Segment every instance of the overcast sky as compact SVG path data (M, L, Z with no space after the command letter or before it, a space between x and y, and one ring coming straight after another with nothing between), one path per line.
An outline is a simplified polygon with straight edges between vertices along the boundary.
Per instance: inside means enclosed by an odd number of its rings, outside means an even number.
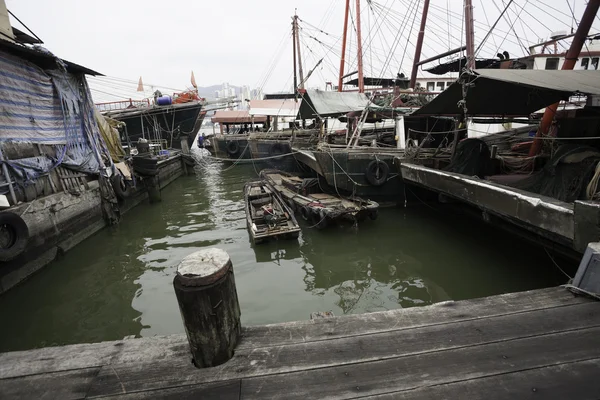
M106 92L122 97L135 90L135 83L141 75L144 83L177 89L188 88L192 69L200 87L227 82L236 85L263 86L266 92L290 90L292 82L291 18L296 8L300 19L303 63L306 74L323 57L323 61L309 80L310 87L323 87L326 81L336 81L339 67L344 0L240 0L218 1L194 0L102 0L5 0L8 8L45 42L44 46L58 56L86 66L110 77L94 82L94 96L104 98ZM399 71L409 74L421 15L422 0L377 0L370 4L363 0L361 14L366 75L392 76ZM478 56L493 56L499 48L523 56L524 48L555 31L568 30L573 25L569 3L579 20L585 6L585 0L514 0L495 32L485 43ZM462 0L432 0L422 57L429 57L462 44ZM504 7L502 0L473 0L476 24L476 40L479 44ZM356 70L355 14L352 10L351 27L347 71ZM594 26L595 31L599 31L600 21L597 17Z

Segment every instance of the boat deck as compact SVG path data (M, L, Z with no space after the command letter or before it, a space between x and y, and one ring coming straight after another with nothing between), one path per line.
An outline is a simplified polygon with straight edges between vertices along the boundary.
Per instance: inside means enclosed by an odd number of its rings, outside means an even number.
M191 398L214 399L255 399L270 398L297 399L374 397L380 399L435 399L440 398L501 399L526 398L567 399L600 398L600 303L573 295L561 287L463 301L440 303L432 306L245 328L233 359L218 367L199 370L192 366L185 336L178 335L49 348L0 354L0 398L23 399L67 399L107 397L121 399Z

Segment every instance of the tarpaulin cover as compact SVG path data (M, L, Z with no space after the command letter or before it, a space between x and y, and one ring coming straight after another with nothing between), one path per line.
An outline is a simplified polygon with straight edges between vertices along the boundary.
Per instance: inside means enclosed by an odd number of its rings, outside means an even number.
M61 103L53 84L51 77L40 68L29 62L2 51L0 53L0 141L29 141L35 143L58 144L66 144L66 139L64 121Z
M113 162L117 163L123 160L125 156L125 152L121 144L120 137L117 127L121 122L104 116L96 109L94 109L94 115L100 131L105 142Z
M600 71L588 70L558 70L484 69L463 74L460 80L470 82L465 98L466 102L467 114L473 116L525 116L562 100L568 100L571 96L579 93L596 95L600 94ZM460 102L463 100L462 83L453 84L430 102L414 112L413 115L459 115L464 112Z
M362 111L369 105L369 101L367 97L364 93L352 92L334 92L318 90L314 90L308 89L303 96L303 101L300 108L300 112L301 118L313 118L317 116L325 117L326 116L337 116L346 114L353 111Z
M26 180L34 179L60 165L88 173L98 173L101 166L105 167L102 154L108 155L108 150L100 135L99 129L94 117L94 107L84 75L70 74L61 59L55 58L56 62L52 69L44 70L35 64L0 49L0 142L35 143L56 146L56 156L14 160L6 160L16 177ZM105 160L111 163L106 155Z

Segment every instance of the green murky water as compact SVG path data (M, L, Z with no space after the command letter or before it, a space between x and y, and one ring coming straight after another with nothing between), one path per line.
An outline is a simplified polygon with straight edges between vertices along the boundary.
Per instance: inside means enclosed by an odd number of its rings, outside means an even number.
M358 227L331 227L322 232L305 226L298 242L273 242L253 248L246 229L242 190L244 181L257 177L253 166L226 167L217 163L209 163L197 168L197 176L180 178L164 190L161 203L140 205L125 216L117 228L103 230L81 244L22 285L0 297L0 352L54 345L121 339L127 335L149 336L184 332L171 283L179 261L188 254L203 247L218 246L229 252L234 265L243 324L250 325L308 319L310 312L331 310L338 315L426 305L436 302L471 298L558 285L565 281L545 252L482 223L442 213L437 207L383 208L377 221L366 221Z

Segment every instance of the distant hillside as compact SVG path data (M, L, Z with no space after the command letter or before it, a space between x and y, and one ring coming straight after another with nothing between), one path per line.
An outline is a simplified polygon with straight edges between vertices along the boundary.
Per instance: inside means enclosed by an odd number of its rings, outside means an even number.
M219 85L203 86L205 87L199 86L198 88L199 96L202 97L209 99L214 99L215 97L215 92L222 89L222 84L217 84ZM242 89L238 86L232 85L229 86L233 88L234 88L236 92L236 95L240 93Z

